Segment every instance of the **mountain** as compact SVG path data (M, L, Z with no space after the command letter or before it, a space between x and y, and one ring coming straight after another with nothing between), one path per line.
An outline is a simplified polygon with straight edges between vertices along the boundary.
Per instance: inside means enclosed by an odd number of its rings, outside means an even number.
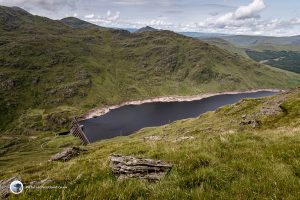
M238 47L232 44L224 39L220 38L203 38L201 37L200 39L209 43L210 44L218 46L220 48L230 52L234 54L237 54L245 57L246 58L250 58L246 52L246 50L244 48L240 47Z
M300 45L300 36L282 37L278 37L260 36L256 36L240 35L237 35L233 36L222 36L222 38L229 42L238 46L244 46L255 45L266 44L285 45L290 45L295 44Z
M151 31L133 34L124 30L89 28L74 28L62 22L29 14L14 8L0 7L0 132L6 131L14 133L58 132L69 128L72 117L83 113L95 107L119 103L128 100L143 99L151 97L175 95L194 95L203 93L233 90L246 90L260 88L287 88L294 87L300 84L300 76L286 71L274 69L247 59L204 42L169 31Z
M223 36L215 38L209 37L210 38L202 37L198 39L206 41L211 44L215 45L225 50L235 53L262 63L270 65L270 66L294 72L300 73L300 44L298 41L300 38L299 36L287 37L271 37L249 36L228 36L222 37Z
M144 27L135 31L135 33L152 32L160 31L156 29L149 26L145 26L147 27Z
M178 33L189 37L200 38L205 39L210 38L214 38L226 36L230 36L228 34L212 33L196 32L180 32Z
M60 20L60 21L69 26L73 28L95 28L102 29L104 28L97 25L84 21L74 17L68 17L66 18Z

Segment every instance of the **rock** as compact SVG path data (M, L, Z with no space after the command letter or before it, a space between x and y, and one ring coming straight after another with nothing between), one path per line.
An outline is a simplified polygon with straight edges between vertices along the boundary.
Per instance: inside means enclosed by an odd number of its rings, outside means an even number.
M144 142L149 141L160 141L166 139L166 136L161 136L163 137L159 136L146 136L148 137L143 137L142 139Z
M57 154L51 157L49 161L67 161L79 155L81 151L81 149L77 147L71 147L73 148L69 148L60 153Z
M253 128L256 128L260 126L261 124L261 122L257 120L243 120L240 124L241 126L252 125Z
M273 115L276 115L282 113L282 110L280 106L284 101L285 99L285 97L277 97L277 98L269 100L270 101L265 102L260 110L261 111L257 114L267 116Z
M66 119L56 114L50 114L46 117L47 121L48 121L61 126L67 123L68 121L68 119Z
M88 74L85 70L79 70L81 71L77 72L76 76L76 80L84 80L88 79L89 75Z
M37 85L40 81L40 77L32 77L32 83L33 85Z
M138 158L132 156L112 155L110 157L110 162L113 173L121 180L125 178L134 178L146 180L151 181L155 181L159 180L165 176L172 169L173 165L163 162L159 160L148 159Z
M30 186L43 185L54 182L54 180L50 179L45 179L43 180L37 181L33 181L29 183Z
M174 140L174 142L178 142L186 140L193 140L196 138L192 136L182 136L184 137L180 137Z
M4 90L9 90L13 89L16 85L16 82L14 80L10 79L7 80L1 83L1 85Z
M0 188L1 198L4 199L8 197L10 193L10 185L13 181L18 180L20 181L20 178L16 177L12 177L12 178L1 180L0 181Z
M174 138L176 137L168 137L165 135L162 136L150 136L144 137L140 140L143 140L145 142L151 141L152 142L165 140L163 141L178 142L185 140L192 140L196 138L192 136L185 136Z

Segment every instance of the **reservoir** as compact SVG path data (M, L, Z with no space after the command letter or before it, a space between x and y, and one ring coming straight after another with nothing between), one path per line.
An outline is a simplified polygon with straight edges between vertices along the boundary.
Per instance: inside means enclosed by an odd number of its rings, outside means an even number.
M107 139L119 136L127 136L145 127L154 127L164 125L178 120L197 117L200 115L209 111L213 111L220 107L237 102L244 98L257 98L275 95L277 92L263 91L258 92L254 92L234 94L223 94L210 97L199 100L182 102L159 102L147 103L139 105L127 105L111 110L106 114L98 117L89 119L79 122L80 125L83 125L83 130L87 138L91 143L99 140Z

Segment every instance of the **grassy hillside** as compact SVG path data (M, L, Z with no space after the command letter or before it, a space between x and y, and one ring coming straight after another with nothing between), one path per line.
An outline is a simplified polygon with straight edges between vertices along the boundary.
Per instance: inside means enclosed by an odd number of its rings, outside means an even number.
M262 62L271 66L279 68L298 73L300 73L300 52L288 51L275 51L267 50L262 52L250 50L247 50L246 53L253 59L259 62Z
M262 36L258 36L240 35L236 35L232 36L222 36L222 38L231 43L238 46L254 46L264 44L283 45L299 45L300 43L300 36L282 37L278 37Z
M297 73L300 73L300 45L296 43L294 44L281 44L281 38L273 38L273 43L264 43L263 44L264 40L260 41L259 39L255 44L249 44L245 37L236 36L236 40L235 41L234 36L230 36L230 40L226 37L214 38L199 38L209 43L217 46L232 53L236 53L245 57L250 58L256 61L281 69ZM239 37L241 37L242 41L239 41ZM250 35L249 37L253 39ZM253 38L258 38L257 36ZM241 42L245 41L245 43Z
M42 136L27 138L20 136L1 138L0 147L1 153L0 162L1 178L8 178L14 176L20 176L25 184L35 180L51 179L56 181L48 185L57 185L68 187L62 190L26 190L21 196L10 196L14 199L40 199L46 197L51 200L60 198L69 199L209 199L295 199L299 198L300 174L300 88L286 94L260 99L245 99L236 104L224 107L194 119L183 120L158 128L146 128L128 137L120 137L96 143L84 148L88 150L78 157L68 162L47 162L48 158L54 153L59 152L67 146L74 146L77 142L73 137L65 136L55 138ZM109 166L108 156L113 153L159 159L172 163L174 167L168 176L156 183L134 180L117 181L113 175ZM145 136L165 137L160 141L142 141ZM254 120L259 121L259 126L246 125L241 123L246 120ZM175 140L183 136L194 136L193 140ZM282 112L274 112L280 107ZM28 143L22 143L27 139Z
M220 38L198 38L201 40L208 42L210 44L215 45L220 48L228 51L234 54L237 54L245 57L250 59L250 58L246 52L246 50L244 48L240 47L238 47L229 42L224 39Z
M300 84L300 76L286 71L275 70L203 42L168 31L147 32L138 34L131 34L127 31L110 29L86 28L73 28L63 22L32 15L25 11L18 8L0 7L0 132L26 133L31 134L35 131L59 131L69 128L70 118L97 106L117 103L127 100L169 95L190 95L202 93L229 90L244 90L258 88L287 88L296 86Z

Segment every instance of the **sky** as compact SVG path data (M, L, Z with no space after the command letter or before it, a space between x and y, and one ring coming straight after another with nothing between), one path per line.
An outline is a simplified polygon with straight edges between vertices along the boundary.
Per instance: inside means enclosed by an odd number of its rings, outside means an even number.
M103 26L121 28L140 28L148 25L160 29L166 29L176 31L196 32L219 33L234 34L257 35L283 36L300 35L300 0L197 0L0 0L0 5L9 6L19 6L34 14L48 17L54 19L60 19L66 17L72 16Z

